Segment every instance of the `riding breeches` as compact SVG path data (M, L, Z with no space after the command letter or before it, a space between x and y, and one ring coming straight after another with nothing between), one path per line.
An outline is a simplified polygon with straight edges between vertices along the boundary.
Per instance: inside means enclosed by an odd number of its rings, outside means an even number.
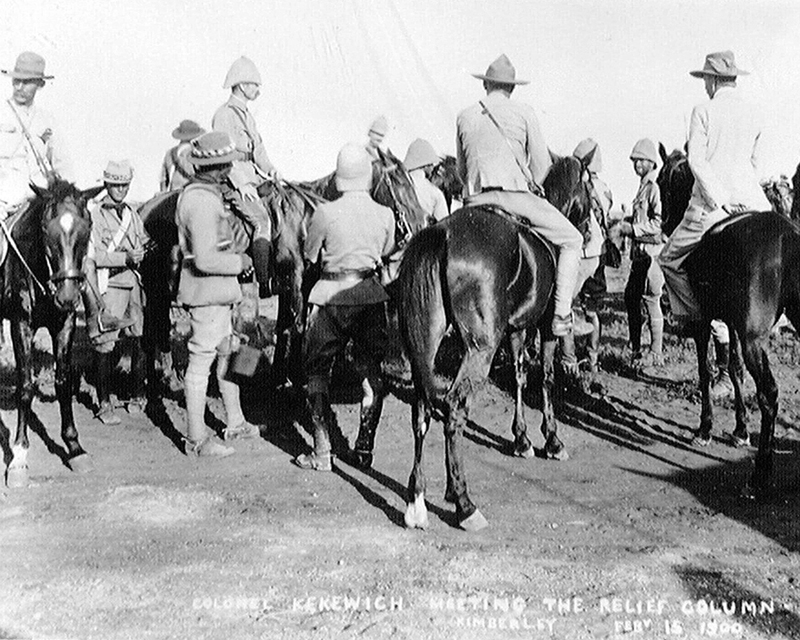
M710 212L690 207L667 241L659 257L658 261L664 273L666 287L670 300L670 304L674 315L692 319L699 319L701 312L699 304L691 288L688 277L683 265L686 258L700 241L705 232L718 222L728 217L724 210L720 209Z
M578 276L583 238L581 234L562 213L545 199L528 192L492 190L473 196L469 199L468 205L495 205L528 220L533 228L558 249L555 292L554 297L556 316L566 317L570 314Z

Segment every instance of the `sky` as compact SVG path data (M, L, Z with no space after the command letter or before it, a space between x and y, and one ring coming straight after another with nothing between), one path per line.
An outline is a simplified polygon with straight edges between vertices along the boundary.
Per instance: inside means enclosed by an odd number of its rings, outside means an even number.
M742 93L759 104L765 121L759 176L792 175L800 159L800 34L800 3L795 0L539 0L294 0L285 3L274 0L135 0L117 5L104 0L1 0L0 5L0 69L12 69L18 52L31 49L46 57L47 73L56 76L37 96L37 103L54 115L71 156L78 186L97 185L108 159L129 159L136 171L129 199L145 200L156 192L163 154L175 143L170 132L186 117L208 128L215 109L228 98L221 84L231 63L243 54L255 61L263 78L262 95L250 105L272 161L287 180L311 180L333 171L337 152L348 141L364 141L372 118L383 113L391 124L386 144L402 159L411 140L426 137L439 153L455 153L455 115L483 96L482 84L470 75L483 72L499 54L506 53L527 85L518 87L513 98L530 103L538 113L547 145L556 153L567 154L586 136L599 141L605 179L615 196L615 208L632 200L638 183L627 156L638 138L649 137L670 149L684 145L691 108L706 99L702 83L687 72L702 67L707 52L733 49L738 66L751 72L739 81Z

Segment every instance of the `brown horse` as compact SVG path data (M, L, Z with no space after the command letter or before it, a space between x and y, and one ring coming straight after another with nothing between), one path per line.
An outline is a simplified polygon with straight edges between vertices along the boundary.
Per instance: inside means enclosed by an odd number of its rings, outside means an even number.
M84 277L82 266L87 252L91 229L91 221L86 202L103 190L102 186L82 191L60 178L52 177L47 189L32 186L37 196L19 216L8 223L13 241L2 269L0 307L3 317L10 320L11 334L16 364L17 426L15 439L11 447L12 459L7 470L6 481L9 487L24 487L28 481L27 453L29 448L28 427L33 417L32 404L35 391L32 356L34 335L39 328L45 327L51 335L55 365L55 388L61 416L61 434L67 450L62 459L74 472L85 473L93 469L91 458L79 442L72 407L74 391L72 352L77 313Z

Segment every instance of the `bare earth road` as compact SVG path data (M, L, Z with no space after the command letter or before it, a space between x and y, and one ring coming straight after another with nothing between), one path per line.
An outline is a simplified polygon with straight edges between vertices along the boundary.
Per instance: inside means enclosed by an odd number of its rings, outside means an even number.
M797 366L800 344L793 331L774 335L772 356L781 389L774 498L761 505L738 495L750 472L754 450L728 448L721 437L734 420L730 400L718 407L716 439L706 450L689 446L690 433L699 419L692 348L668 336L670 360L664 370L636 373L625 365L625 329L616 295L604 317L602 393L562 392L558 415L569 461L519 460L507 455L513 409L501 369L476 399L464 447L470 491L491 525L475 535L455 529L451 506L444 501L443 436L435 423L426 450L431 522L427 532L404 529L405 489L413 454L407 386L401 361L392 365L395 393L389 398L379 431L374 470L366 474L340 463L331 474L303 472L289 463L311 441L291 404L257 386L247 390L246 413L264 426L261 439L237 444L234 458L202 462L184 457L175 444L185 425L177 393L151 405L146 415L124 415L123 425L107 428L91 418L91 385L84 381L75 411L83 445L94 457L96 472L81 477L63 464L58 412L44 368L30 455L31 483L27 489L0 490L0 638L70 639L177 638L552 638L582 640L588 638L800 638L800 383ZM0 381L3 452L8 463L7 437L15 428L12 358L6 346ZM336 407L345 432L354 437L358 408L344 396ZM527 410L535 446L542 446L536 410ZM82 342L78 365L87 367L87 348ZM48 339L41 333L44 365Z

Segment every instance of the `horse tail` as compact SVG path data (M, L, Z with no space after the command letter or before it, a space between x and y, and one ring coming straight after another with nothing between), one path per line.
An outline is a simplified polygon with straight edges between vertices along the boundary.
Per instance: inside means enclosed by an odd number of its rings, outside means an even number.
M447 233L445 225L436 225L424 229L414 236L407 246L399 270L398 278L399 302L399 327L404 349L410 361L415 387L429 399L435 384L434 361L439 344L451 317L447 294L443 285L446 279Z

